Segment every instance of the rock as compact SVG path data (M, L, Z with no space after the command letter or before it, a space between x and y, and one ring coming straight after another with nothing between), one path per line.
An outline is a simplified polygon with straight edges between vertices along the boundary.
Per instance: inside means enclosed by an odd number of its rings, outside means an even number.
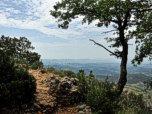
M45 81L44 79L44 83L48 83L46 84L50 85L50 89L49 89L48 93L54 97L58 97L58 103L59 103L65 106L70 104L70 99L74 100L76 103L76 101L80 103L81 96L78 91L77 86L78 79L76 78L71 78L71 79L66 76L64 78L56 77L53 75L52 77L51 75L49 79L48 77ZM86 104L84 104L82 105L77 107L78 111L78 113L76 114L94 114L92 113L91 113L91 109L88 105L87 107Z
M70 103L70 99L74 101L80 102L81 98L81 96L79 92L78 93L77 85L78 79L76 78L68 78L66 75L64 78L60 78L60 77L55 78L55 76L50 76L50 78L45 80L44 79L44 83L49 82L48 84L50 84L50 88L48 92L48 93L54 97L58 98L58 103L62 104L63 105L68 105Z
M75 114L93 114L91 111L91 110L90 106L88 106L85 104L82 105L77 107L78 109L78 113Z

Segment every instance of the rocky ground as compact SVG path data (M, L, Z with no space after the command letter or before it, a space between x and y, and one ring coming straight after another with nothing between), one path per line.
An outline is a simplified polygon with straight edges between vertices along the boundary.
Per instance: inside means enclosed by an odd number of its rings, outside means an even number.
M52 74L53 75L55 74L47 73L40 73L40 70L28 70L29 73L33 75L36 79L37 88L36 93L36 99L29 104L22 104L22 106L24 109L24 110L20 112L23 114L55 114L86 114L90 114L90 110L92 109L88 109L88 106L82 105L80 105L80 103L72 105L66 106L66 107L56 103L56 98L51 96L46 92L49 90L49 86L45 83L41 83L41 81L47 79L45 78L49 78ZM17 106L13 106L9 108L3 108L4 112L4 114L17 114L18 110L18 108ZM85 108L85 110L84 111L77 111L78 107L82 108L82 110ZM55 75L55 77L58 77L58 75Z

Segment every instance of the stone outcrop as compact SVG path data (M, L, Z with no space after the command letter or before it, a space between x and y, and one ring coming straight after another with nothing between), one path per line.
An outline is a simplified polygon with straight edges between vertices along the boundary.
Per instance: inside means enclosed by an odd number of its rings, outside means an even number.
M63 105L68 105L70 103L70 99L76 102L76 101L79 102L80 102L81 98L81 96L79 92L78 91L77 87L78 79L76 78L68 78L66 75L64 78L58 77L56 79L54 75L51 75L53 76L49 76L51 77L45 80L44 79L44 83L48 83L46 84L50 85L50 89L49 89L48 93L54 97L58 98L57 100L59 101L57 102Z

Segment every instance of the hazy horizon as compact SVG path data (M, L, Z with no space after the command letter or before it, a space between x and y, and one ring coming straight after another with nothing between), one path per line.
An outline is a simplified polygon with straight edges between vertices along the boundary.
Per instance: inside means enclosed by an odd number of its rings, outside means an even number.
M103 59L99 58L94 59L42 59L42 62L46 61L44 60L51 61L51 60L55 62L52 63L63 63L61 61L62 60L66 61L64 63L75 63L73 62L78 63L83 63L81 64L86 63L100 63L98 64L103 63L108 63L121 64L120 60L121 62L120 58L119 60L113 60L110 58L105 58L107 59L103 58L105 59L101 58ZM136 65L139 66L144 64L151 65L152 65L152 61L150 62L149 60L148 62L142 63L140 65ZM128 59L127 64L128 65L132 65L134 64L131 64L131 61L130 63ZM54 61L56 60L56 62ZM41 59L40 60L41 62Z

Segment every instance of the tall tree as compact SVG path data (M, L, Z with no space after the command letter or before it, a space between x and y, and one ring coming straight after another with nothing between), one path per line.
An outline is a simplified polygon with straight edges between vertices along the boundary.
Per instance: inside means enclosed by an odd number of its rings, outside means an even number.
M83 0L64 0L60 3L57 3L53 6L55 10L54 12L50 10L51 14L49 14L53 16L56 18L60 16L60 19L58 19L58 22L64 20L63 24L59 24L58 27L63 29L67 29L68 27L69 22L71 22L71 19L79 18L74 16L79 15L85 15L84 19L83 19L81 24L86 23L86 19L88 19L88 24L90 24L93 20L97 19L101 22L96 25L99 27L103 26L103 24L107 27L110 23L111 22L118 24L118 29L117 27L113 25L113 27L117 29L112 31L118 31L120 32L115 32L120 36L114 39L110 38L109 42L112 41L117 41L111 46L113 47L117 47L122 46L122 51L117 51L113 53L100 44L95 42L96 41L89 39L92 41L96 44L104 48L118 58L120 57L121 59L121 69L119 81L118 80L117 86L119 91L117 95L121 95L123 89L126 84L127 80L127 72L126 68L128 52L128 45L127 43L129 39L133 39L131 38L123 36L125 35L124 30L126 30L132 25L138 25L143 23L138 23L138 19L144 20L143 19L144 15L143 17L145 11L149 11L152 10L152 9L146 9L150 7L151 6L147 3L142 3L147 1L145 0L135 1L131 2L130 0L123 1L119 0L85 0L83 3ZM58 9L63 7L65 10L66 4L67 6L67 12L61 13L61 11L56 12ZM133 14L133 15L137 16L137 18L134 22L130 20L132 12ZM136 36L137 39L140 36ZM95 2L99 1L98 2L98 3ZM112 8L114 9L109 9ZM142 9L144 10L139 10ZM136 11L131 11L134 10ZM69 12L72 11L71 13ZM115 17L116 19L113 18Z
M9 53L9 56L14 56L16 60L17 58L18 60L22 58L22 59L26 59L29 60L29 64L33 63L35 61L40 60L38 59L42 56L37 54L39 53L37 53L30 52L27 50L31 49L33 50L34 49L36 48L34 47L29 45L31 45L31 41L30 43L28 39L27 41L27 38L23 37L20 37L20 39L15 38L15 37L13 38L5 37L3 34L0 39L0 48L2 48L2 50L6 52L6 50L12 50L14 47L17 51L16 52L10 51L12 53Z
M24 58L28 63L29 61L29 65L31 65L35 62L40 60L41 55L37 55L39 54L35 52L30 52L27 50L26 50L22 53L26 53L26 57L25 55Z

